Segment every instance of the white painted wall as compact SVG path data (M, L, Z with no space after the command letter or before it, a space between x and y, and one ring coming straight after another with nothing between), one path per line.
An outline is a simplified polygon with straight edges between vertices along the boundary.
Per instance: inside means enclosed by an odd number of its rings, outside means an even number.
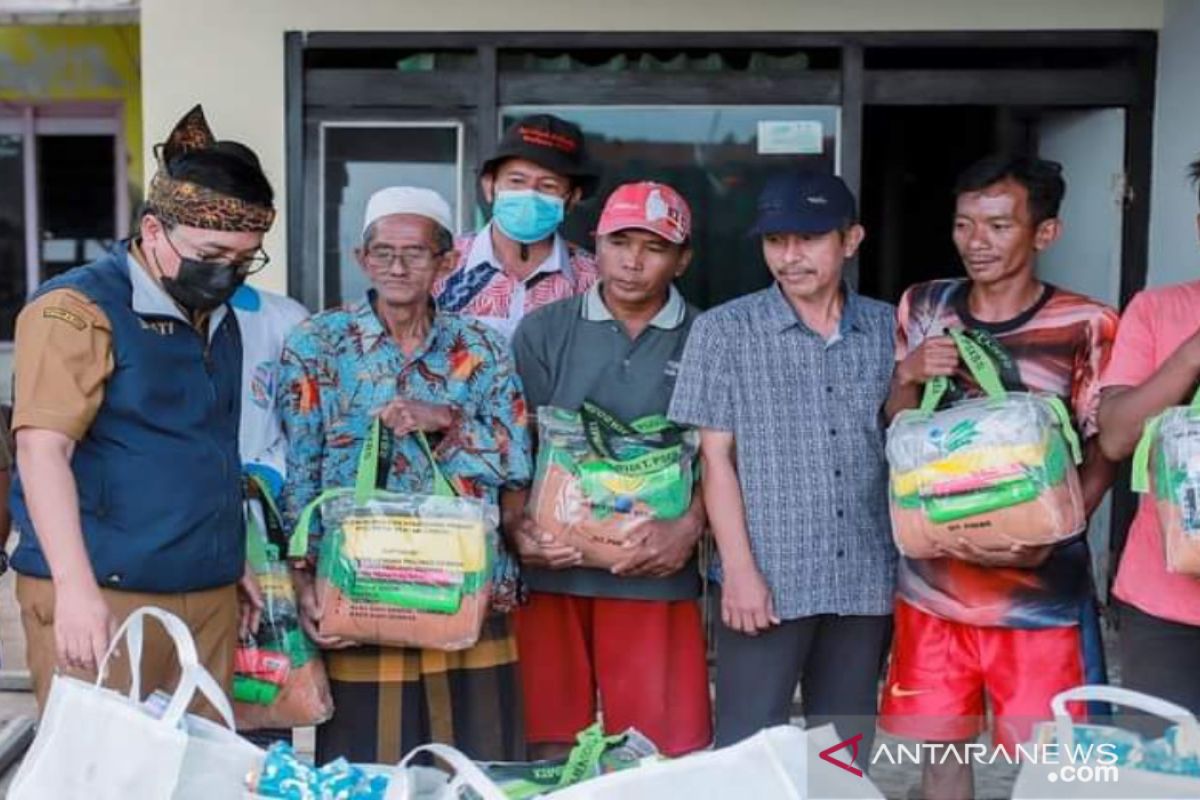
M1051 112L1044 114L1038 125L1038 154L1062 163L1068 188L1060 214L1064 224L1063 236L1039 259L1038 272L1041 279L1117 306L1119 302L1124 186L1125 113L1122 108ZM1091 519L1088 534L1093 562L1093 572L1103 596L1107 594L1111 509L1110 491Z
M1068 29L1157 29L1162 25L1164 0L812 0L654 0L608 0L600 4L589 0L444 0L432 3L414 0L145 0L142 7L142 60L145 142L160 142L175 120L196 102L203 102L217 136L242 140L258 152L281 197L286 197L285 168L284 31L459 31L466 30L555 31L639 30L644 31L852 31L904 31ZM266 243L273 261L258 281L267 288L286 289L286 212L284 208ZM154 170L147 146L147 177Z
M1197 191L1185 179L1186 165L1200 156L1200 0L1165 0L1163 27L1160 32L1154 137L1149 266L1148 284L1157 285L1200 278L1200 244L1197 239L1196 217L1198 212Z

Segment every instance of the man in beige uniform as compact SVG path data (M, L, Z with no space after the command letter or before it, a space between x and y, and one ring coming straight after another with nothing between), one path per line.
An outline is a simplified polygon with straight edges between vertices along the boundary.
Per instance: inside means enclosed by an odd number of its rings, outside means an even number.
M238 143L215 141L198 106L179 123L163 147L138 234L131 244L48 282L19 315L16 328L13 426L18 442L18 468L10 498L21 540L12 558L38 704L44 703L55 666L80 675L93 675L117 625L135 608L151 604L180 616L193 632L201 662L228 690L237 640L238 584L245 566L238 432L242 348L237 322L225 303L250 272L266 263L260 244L274 217L272 190L254 154ZM166 636L154 626L148 630L141 670L143 691L169 687L176 674L176 657ZM120 683L127 666L117 662L115 680Z

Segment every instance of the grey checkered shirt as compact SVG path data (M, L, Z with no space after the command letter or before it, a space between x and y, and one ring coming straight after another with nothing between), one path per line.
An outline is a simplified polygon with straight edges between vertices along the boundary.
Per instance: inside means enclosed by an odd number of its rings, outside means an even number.
M897 557L890 533L882 410L894 364L894 311L890 305L860 296L848 289L839 333L828 342L801 322L777 285L703 313L692 326L669 412L675 421L733 433L750 542L755 561L772 591L775 610L784 620L819 614L867 615L891 613Z

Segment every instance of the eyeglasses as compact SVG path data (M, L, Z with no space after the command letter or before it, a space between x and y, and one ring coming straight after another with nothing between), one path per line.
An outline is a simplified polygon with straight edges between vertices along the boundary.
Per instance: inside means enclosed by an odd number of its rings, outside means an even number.
M398 261L407 269L415 272L429 270L434 266L436 258L442 256L446 251L434 251L426 247L418 246L402 248L398 250L390 247L373 247L366 251L365 256L366 264L373 270L385 270L390 268Z
M217 258L208 258L196 256L191 257L183 255L171 239L164 228L163 235L175 254L181 259L186 258L216 267L231 267L240 274L246 276L258 273L270 263L270 257L261 247L250 257L237 261L233 261Z

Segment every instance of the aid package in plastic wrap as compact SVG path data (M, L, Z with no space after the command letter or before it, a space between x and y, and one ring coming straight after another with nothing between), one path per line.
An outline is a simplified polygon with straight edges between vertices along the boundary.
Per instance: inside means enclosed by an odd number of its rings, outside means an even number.
M1065 407L1058 398L1005 390L987 355L964 334L952 332L963 356L987 396L960 402L944 410L935 410L948 387L944 379L929 383L921 408L898 415L887 433L887 456L890 472L890 506L894 538L901 553L912 558L936 558L963 539L982 549L1005 550L1015 545L1042 546L1072 538L1086 528L1086 517L1076 465L1080 459L1079 445Z
M586 403L579 413L552 407L542 407L538 413L539 436L536 473L530 501L530 512L539 529L582 551L585 566L609 568L628 556L622 547L627 536L642 520L678 518L687 510L692 498L699 438L696 430L674 425L659 414L626 424L593 404Z
M319 633L365 644L445 650L467 649L477 642L490 607L492 570L497 546L498 511L494 505L475 498L458 497L438 469L424 437L417 435L433 466L434 490L433 494L406 494L376 488L379 465L391 459L379 456L382 437L380 425L376 422L361 455L356 487L326 490L305 509L298 524L293 555L305 553L313 514L319 510L323 533L318 554L316 590L322 614L318 622Z
M234 708L239 730L298 727L319 724L329 719L334 711L328 680L320 653L300 627L296 600L287 565L282 559L288 547L268 487L252 482L251 501L247 503L247 559L258 580L263 597L264 607L258 629L240 641L236 651L233 687Z
M1172 407L1147 422L1142 439L1135 454L1133 484L1135 491L1152 493L1163 541L1167 569L1171 572L1200 577L1200 391L1189 406Z
M322 611L319 632L363 643L446 650L466 649L476 644L490 604L490 588L497 516L494 506L469 498L378 493L363 505L345 497L332 500L323 509L325 533L318 559L317 590Z

